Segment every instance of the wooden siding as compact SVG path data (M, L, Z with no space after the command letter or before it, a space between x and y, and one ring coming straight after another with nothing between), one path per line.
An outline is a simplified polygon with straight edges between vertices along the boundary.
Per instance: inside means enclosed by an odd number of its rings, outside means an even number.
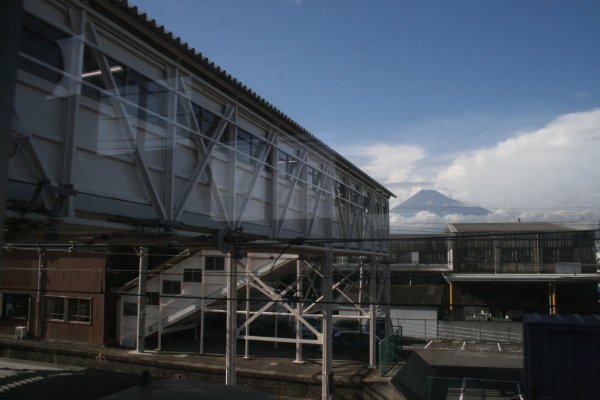
M4 263L0 270L0 293L24 293L29 294L31 301L29 320L3 316L0 320L0 334L14 334L15 326L29 326L29 331L43 338L57 340L97 344L103 344L105 340L105 272L106 256L94 254L70 254L62 252L45 252L42 258L43 272L42 277L40 306L36 307L38 280L38 254L34 251L15 251L3 253ZM91 323L48 321L43 319L43 305L45 296L91 299ZM33 332L38 320L38 332ZM113 331L109 336L115 336ZM114 316L106 318L117 318Z
M96 344L104 344L105 338L104 325L105 327L104 302L104 295L99 294L91 296L83 293L79 294L71 292L53 293L52 296L65 296L71 298L75 297L91 299L91 324L82 323L53 321L44 321L43 324L44 329L42 334L45 339Z
M49 253L46 258L46 264L47 268L46 277L46 293L49 294L55 291L72 292L83 294L99 294L104 292L104 281L105 259L105 255L87 254L77 254Z
M37 254L33 252L11 251L3 251L3 264L0 268L0 291L19 290L35 290L37 286L37 279L38 259Z

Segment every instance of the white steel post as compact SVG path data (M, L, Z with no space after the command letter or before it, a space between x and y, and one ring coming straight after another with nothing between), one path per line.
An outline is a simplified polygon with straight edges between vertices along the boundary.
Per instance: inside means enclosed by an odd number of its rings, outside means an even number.
M334 383L333 378L332 355L332 341L333 337L332 330L333 326L332 315L332 298L333 270L332 266L333 262L333 253L330 243L322 259L323 263L322 296L323 323L322 348L322 400L331 400L333 397L333 387Z
M245 315L245 319L247 322L250 318L250 273L251 269L250 265L251 261L249 257L246 264L246 298L245 300L246 304ZM248 336L250 335L249 326L250 325L246 325L245 330L245 342L244 359L250 359L249 352L249 341Z
M140 353L144 353L145 331L145 322L146 290L148 251L148 247L139 247L139 277L137 299L137 309L138 313L137 318L137 338L136 351Z
M302 310L303 306L302 301L303 297L302 288L302 262L299 258L296 261L296 276L297 280L296 289L296 295L297 303L296 308L298 315L302 315ZM299 318L296 318L295 324L296 330L296 357L294 361L296 363L303 363L302 356L302 344L300 341L302 338L302 324Z
M157 350L161 351L162 345L162 333L163 329L162 325L163 311L163 303L162 298L160 295L162 288L163 275L161 272L159 275L159 299L158 320L158 345Z
M206 301L205 303L206 291L206 255L202 253L202 273L201 292L200 309L201 307L200 314L200 322L199 353L204 355L204 346L205 324L205 307Z
M385 313L385 337L388 337L393 331L394 327L391 320L391 280L390 263L385 261L383 265L384 273L384 283L383 281L384 288L385 300L386 302L384 307Z
M236 369L237 337L237 311L236 288L236 261L231 255L228 257L227 286L227 321L226 344L226 368L225 381L226 385L231 386L236 385Z
M371 259L369 279L369 313L370 317L369 322L369 368L376 368L376 321L377 317L376 312L376 279L377 281L376 270L374 260Z

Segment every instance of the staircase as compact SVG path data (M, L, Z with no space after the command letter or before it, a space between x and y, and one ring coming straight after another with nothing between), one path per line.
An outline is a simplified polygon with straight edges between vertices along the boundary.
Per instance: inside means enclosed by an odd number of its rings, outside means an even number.
M202 306L202 301L200 297L204 298L204 308L208 307L212 304L225 299L227 294L226 279L226 273L207 271L203 274L205 293L202 297L200 290L200 284L195 284L196 293L182 293L182 297L174 296L162 296L159 314L159 306L146 306L146 337L156 333L160 327L163 333L172 332L189 328L195 325L200 314ZM160 290L162 279L160 275L169 279L182 276L182 269L191 266L197 268L203 256L197 253L184 258L178 258L176 263L170 264L148 280L147 285L147 292ZM265 276L296 260L295 256L282 256L274 262L269 255L261 254L248 254L248 259L252 260L249 267L253 274L259 277ZM120 330L120 344L133 346L135 342L137 317L119 315L121 319ZM246 274L238 266L238 278L236 284L237 290L245 289L247 281ZM131 298L137 291L137 287L130 286L126 295L123 296L122 301L126 301L128 294ZM181 288L185 289L183 281Z

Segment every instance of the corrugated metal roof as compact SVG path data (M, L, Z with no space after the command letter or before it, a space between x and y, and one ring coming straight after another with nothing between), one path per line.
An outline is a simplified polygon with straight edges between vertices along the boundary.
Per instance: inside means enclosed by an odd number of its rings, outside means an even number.
M216 73L271 112L305 135L320 148L324 148L333 155L346 166L354 168L360 177L371 183L377 187L383 195L396 197L393 193L319 139L285 114L238 80L219 66L168 30L162 25L132 4L130 5L128 0L109 0L114 4L125 10L128 14L144 24L156 33L169 42L179 50L193 57L202 66L210 69ZM93 0L93 3L102 8L105 8L105 1Z
M447 225L447 231L454 233L490 233L533 232L542 232L573 231L573 229L555 223L539 222L525 222L521 223L455 223Z

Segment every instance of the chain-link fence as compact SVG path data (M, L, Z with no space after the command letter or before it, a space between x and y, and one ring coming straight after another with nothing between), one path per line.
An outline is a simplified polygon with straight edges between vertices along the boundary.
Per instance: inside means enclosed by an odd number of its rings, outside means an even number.
M380 375L385 375L401 360L402 342L402 329L401 327L394 330L390 335L379 342L378 347L378 367Z

